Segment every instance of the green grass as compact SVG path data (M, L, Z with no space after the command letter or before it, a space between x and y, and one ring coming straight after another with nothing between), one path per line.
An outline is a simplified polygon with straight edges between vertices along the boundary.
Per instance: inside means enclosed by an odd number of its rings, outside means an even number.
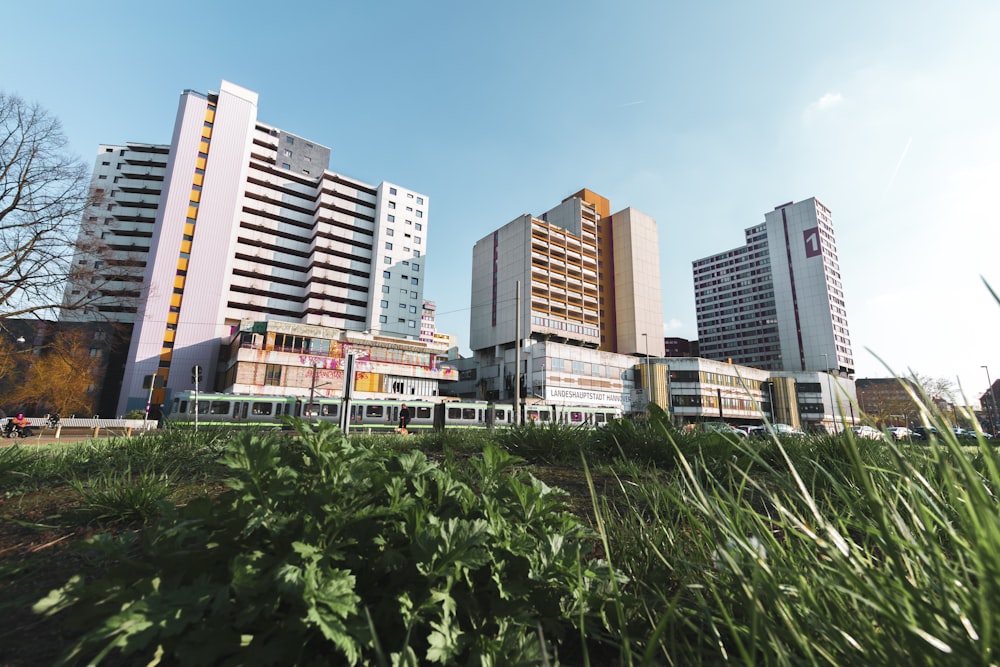
M436 656L493 656L507 663L548 664L987 665L997 663L1000 579L1000 458L989 443L958 441L943 427L941 439L920 445L837 436L750 440L678 432L655 412L645 423L616 422L599 431L530 426L493 432L455 432L353 437L343 445L329 429L300 426L300 434L171 432L83 445L0 448L2 517L20 521L18 531L46 535L81 524L98 528L96 537L80 546L89 555L90 582L136 575L130 557L146 553L142 581L157 581L192 557L191 572L217 572L223 582L237 552L290 563L322 534L341 535L321 548L313 576L325 571L335 554L354 553L334 569L352 572L355 603L338 609L344 629L303 635L307 615L268 616L276 631L297 638L287 646L353 646L362 664L387 664ZM570 561L561 560L545 591L559 601L545 616L561 623L526 632L538 598L517 598L518 568L552 556L553 540L576 540L580 548ZM469 523L462 536L440 532L435 539L471 550L442 571L428 552L408 551L421 540L417 526L444 526L448 515L497 523L484 543ZM360 566L398 539L396 567L407 573L408 598L385 599L385 586L362 584ZM24 589L14 602L0 603L1 643L24 640L17 629L48 589ZM241 585L292 604L283 583L255 565L241 575ZM115 637L121 619L97 613L110 601L120 610L134 592L127 586L100 589L106 602L85 607ZM82 590L71 584L48 602L53 617L34 617L31 623L56 627L70 616L69 601ZM497 620L490 631L507 638L494 645L465 640L483 613ZM42 556L24 552L16 561L0 561L2 572L42 572ZM74 511L29 512L40 497L74 495ZM214 533L215 552L187 541L210 519L230 532ZM266 547L245 541L267 528ZM69 580L75 568L65 567L51 589ZM233 591L232 580L215 590L207 579L202 590ZM355 628L353 609L371 615ZM928 409L927 421L944 426L941 416ZM223 617L205 613L206 630ZM548 493L551 484L569 489L569 494ZM494 563L484 571L474 564L484 557ZM249 663L264 655L250 653L238 660ZM423 608L419 599L446 605ZM413 578L420 571L443 579ZM217 563L211 556L236 551ZM173 638L162 645L181 650Z

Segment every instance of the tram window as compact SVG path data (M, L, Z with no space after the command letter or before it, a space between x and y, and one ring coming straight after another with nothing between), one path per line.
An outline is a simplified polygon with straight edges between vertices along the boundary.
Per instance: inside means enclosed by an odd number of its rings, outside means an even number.
M548 412L542 411L544 412L540 412L539 416L541 421L549 421L550 416Z
M313 416L319 414L319 404L314 403L310 404L305 404L303 410L303 416Z
M209 401L198 401L197 410L198 414L208 414L209 410Z
M500 422L506 421L506 410L500 409L496 409L494 415L495 413L495 421Z
M371 418L381 418L383 414L383 406L379 405L367 405L365 412L365 416Z
M429 419L431 416L431 408L426 406L417 406L415 409L415 418L420 419Z
M448 419L461 419L462 413L460 408L453 407L449 407L447 413Z
M272 403L267 403L259 402L253 404L252 413L254 415L268 415L272 414L273 408Z
M462 411L462 420L476 420L476 408L463 408Z
M179 407L175 400L175 412L186 413L188 408L188 400L184 400L179 402Z
M229 411L230 403L223 401L213 401L210 406L210 414L217 415L228 415Z
M581 412L577 411L570 412L570 421L575 423L581 422L583 418Z
M595 413L594 418L595 416L595 422L598 423L603 423L606 421L605 414L603 413Z
M335 404L323 404L321 409L322 409L321 415L324 416L337 417L339 413L339 406Z

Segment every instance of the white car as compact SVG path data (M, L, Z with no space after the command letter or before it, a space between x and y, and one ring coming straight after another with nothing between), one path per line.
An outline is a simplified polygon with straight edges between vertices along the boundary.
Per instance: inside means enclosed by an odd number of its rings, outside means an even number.
M897 441L912 439L911 438L914 434L909 428L902 426L889 426L886 430L892 438Z
M851 430L855 437L861 438L876 439L881 438L882 434L880 431L870 426L864 425L851 427Z

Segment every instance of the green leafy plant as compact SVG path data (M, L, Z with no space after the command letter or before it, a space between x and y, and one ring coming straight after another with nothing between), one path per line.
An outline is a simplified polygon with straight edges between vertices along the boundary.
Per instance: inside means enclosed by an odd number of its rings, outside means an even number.
M120 472L114 469L105 470L104 474L91 477L86 482L75 477L70 483L72 487L81 496L82 506L76 511L86 519L105 522L122 521L126 522L135 521L147 522L157 516L161 510L160 504L172 491L170 472L159 472L151 468L144 469L134 472L130 466Z
M163 659L181 664L308 664L335 654L347 664L535 664L548 654L596 650L607 635L602 614L612 573L605 563L586 556L595 544L593 532L564 508L564 495L527 474L509 472L518 459L492 446L456 476L418 452L388 454L353 445L335 427L294 422L298 439L242 433L222 457L231 472L228 491L214 499L200 498L170 511L143 536L122 540L96 539L87 547L119 562L106 578L88 583L77 577L36 604L36 610L79 625L83 632L63 656L64 665L86 657L94 664L117 652L131 661Z

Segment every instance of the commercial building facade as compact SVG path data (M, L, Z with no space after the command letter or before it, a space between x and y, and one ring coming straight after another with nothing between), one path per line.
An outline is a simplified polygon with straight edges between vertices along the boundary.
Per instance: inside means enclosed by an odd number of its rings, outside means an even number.
M831 213L820 201L813 198L797 203L787 203L766 214L764 223L745 229L746 244L693 262L699 349L700 356L776 371L826 371L847 377L854 376L854 364Z

